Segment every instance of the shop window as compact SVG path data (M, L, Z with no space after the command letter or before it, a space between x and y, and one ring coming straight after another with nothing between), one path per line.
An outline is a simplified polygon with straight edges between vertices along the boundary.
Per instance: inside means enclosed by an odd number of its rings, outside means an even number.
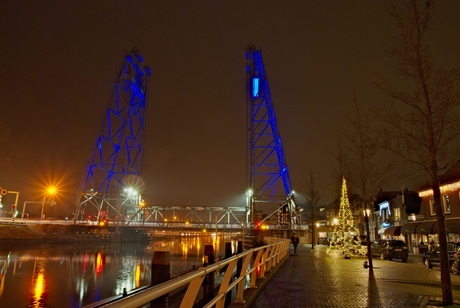
M436 213L435 209L434 198L430 198L429 201L430 211L430 215L435 215Z
M388 208L386 208L382 210L381 213L382 220L389 220L389 217Z
M401 217L400 212L401 214L400 208L396 208L393 210L394 216L394 221L400 221L401 219Z
M451 207L450 200L448 195L443 195L443 201L444 213L451 213Z

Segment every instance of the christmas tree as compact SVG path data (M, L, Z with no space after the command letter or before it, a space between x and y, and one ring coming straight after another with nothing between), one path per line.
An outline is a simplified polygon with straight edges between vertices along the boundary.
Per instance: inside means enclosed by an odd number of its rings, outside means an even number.
M330 245L327 250L329 252L330 249L334 249L341 250L346 258L353 256L362 255L363 253L360 248L359 231L354 225L354 221L348 198L346 183L345 177L343 178L342 191L341 193L340 208L338 216L338 222L335 226L332 239L331 238Z

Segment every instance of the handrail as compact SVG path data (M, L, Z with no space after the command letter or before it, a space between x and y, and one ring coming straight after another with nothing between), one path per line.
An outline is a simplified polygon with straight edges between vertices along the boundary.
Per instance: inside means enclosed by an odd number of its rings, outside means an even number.
M137 292L110 303L104 302L100 306L95 303L91 304L90 307L125 308L135 308L146 304L168 293L182 288L187 287L185 294L182 299L180 306L182 308L192 308L198 296L204 278L209 274L214 273L218 273L222 268L226 267L218 292L204 307L224 308L226 294L237 288L235 303L244 302L243 296L244 284L247 276L251 277L249 288L255 288L258 273L257 269L261 269L259 277L264 277L265 273L284 259L289 253L290 240L277 238L265 238L264 241L267 245L247 250L241 253L207 266L198 269L188 273L171 279L165 282L149 288L143 291ZM242 260L243 265L237 278L232 281L232 278L239 260Z

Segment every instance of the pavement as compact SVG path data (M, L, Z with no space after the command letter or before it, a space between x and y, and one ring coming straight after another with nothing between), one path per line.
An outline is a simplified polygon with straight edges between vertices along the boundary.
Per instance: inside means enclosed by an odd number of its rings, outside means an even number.
M246 305L251 308L316 307L339 307L343 308L376 307L460 307L460 275L451 275L454 305L442 306L440 276L439 268L428 269L424 267L420 255L411 254L407 263L399 261L381 260L374 257L372 270L364 268L363 264L367 257L352 257L346 260L340 251L331 250L327 252L327 246L318 245L311 249L311 244L301 244L298 248L298 256L293 256L293 247L289 248L291 255L286 259L257 291L257 296Z

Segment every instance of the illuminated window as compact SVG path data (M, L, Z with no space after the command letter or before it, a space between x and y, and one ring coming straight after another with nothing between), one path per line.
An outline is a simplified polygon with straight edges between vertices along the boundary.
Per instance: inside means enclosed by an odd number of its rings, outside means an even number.
M398 221L402 219L401 218L400 212L401 214L400 208L395 208L393 211L394 217L394 221Z
M429 201L430 211L430 215L435 215L436 213L435 209L434 198L430 198Z
M258 97L259 95L259 78L253 78L253 83L252 94L253 98Z
M383 219L389 219L389 216L393 215L391 214L390 205L388 201L385 201L379 204L380 212L380 217Z
M451 213L451 207L450 200L448 195L443 195L443 199L444 213Z
M381 216L382 220L389 220L390 213L389 212L389 208L385 208L381 210Z

